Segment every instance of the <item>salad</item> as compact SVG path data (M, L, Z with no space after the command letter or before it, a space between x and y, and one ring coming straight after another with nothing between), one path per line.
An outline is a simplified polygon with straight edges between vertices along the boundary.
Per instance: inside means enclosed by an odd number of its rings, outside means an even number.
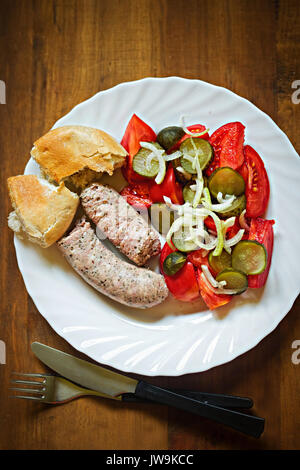
M160 268L169 290L176 299L187 302L202 298L210 310L231 302L233 296L242 294L249 288L260 288L266 283L271 263L273 244L273 220L263 219L269 201L270 187L267 173L262 159L252 147L244 144L245 126L239 122L227 123L211 134L203 124L197 124L186 127L183 119L180 126L168 126L156 134L151 127L134 114L129 122L121 143L128 153L126 166L121 169L128 184L120 193L137 210L147 208L151 222L167 239L160 254Z

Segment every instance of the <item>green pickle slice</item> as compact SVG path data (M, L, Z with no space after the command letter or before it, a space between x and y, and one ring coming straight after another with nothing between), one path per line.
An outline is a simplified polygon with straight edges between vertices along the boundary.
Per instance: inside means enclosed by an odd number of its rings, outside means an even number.
M183 253L177 252L173 252L166 257L163 263L163 270L166 275L171 276L177 273L184 265L186 261L186 255Z
M181 167L181 162L180 158L176 158L175 160L172 160L172 163L176 178L180 183L184 184L191 180L192 176L191 174L187 172L183 173L176 168Z
M229 209L225 210L219 212L220 216L223 217L229 218L230 217L239 216L246 207L246 196L243 194L235 199Z
M248 275L254 275L262 273L265 269L267 264L267 254L266 250L264 246L258 242L253 240L242 240L236 244L233 250L232 255L232 267L243 272Z
M196 184L196 182L195 181L191 181L184 186L183 191L183 197L185 202L190 202L188 203L192 204L195 196L196 192L189 187Z
M174 245L179 251L186 252L194 251L194 250L198 249L198 245L196 245L194 241L186 239L190 236L190 234L189 230L179 229L178 231L174 233L172 237L172 241Z
M238 270L230 268L226 268L217 275L216 279L218 282L221 281L226 281L226 285L223 287L226 289L232 289L237 290L237 294L240 294L246 290L248 286L248 282L247 277L244 273Z
M168 150L172 148L185 134L184 130L180 127L176 126L170 126L163 129L158 133L157 138L157 142L166 150Z
M217 274L224 270L224 269L231 268L232 263L231 259L231 255L224 250L223 250L219 256L214 256L212 250L209 254L208 259L210 265L216 274Z
M151 223L154 227L161 234L167 234L170 228L174 221L175 217L175 211L169 209L167 205L163 203L155 203L150 206L148 210Z
M191 137L183 141L180 146L180 150L183 154L185 153L190 155L193 159L196 155L195 147L198 152L198 158L200 165L201 170L203 170L207 167L213 156L213 149L211 145L207 140L199 138L195 138ZM196 174L197 172L196 168L193 168L192 162L191 162L183 156L180 158L182 168L187 172L192 174Z
M218 193L221 192L224 196L225 194L238 196L242 195L245 191L245 183L243 177L236 171L229 167L222 167L215 170L209 178L208 185L210 191L213 197L217 198Z
M150 178L155 178L159 171L159 163L157 159L153 158L148 168L147 165L147 157L151 154L150 150L144 148L140 148L138 152L133 158L132 166L133 164L133 170L140 175ZM156 142L152 142L153 145L160 150L164 149Z

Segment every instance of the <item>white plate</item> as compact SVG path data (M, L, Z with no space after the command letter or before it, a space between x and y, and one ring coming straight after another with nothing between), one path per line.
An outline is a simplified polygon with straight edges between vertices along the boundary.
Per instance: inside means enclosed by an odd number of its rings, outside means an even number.
M299 292L300 279L299 260L300 245L299 222L300 193L299 189L300 159L286 136L269 117L248 101L225 89L197 80L189 80L176 77L162 78L148 78L134 82L124 83L95 95L90 99L80 104L56 123L54 127L70 124L79 124L101 128L120 140L132 114L136 113L157 131L168 125L177 125L182 114L187 116L187 124L203 123L213 131L223 124L232 121L241 121L246 127L245 141L256 149L263 158L270 179L271 194L267 217L276 219L273 261L265 289L249 289L245 294L238 296L229 304L213 312L208 311L202 301L186 304L170 298L162 305L145 311L127 308L99 294L89 286L75 273L61 256L55 246L44 250L32 244L15 239L18 263L28 291L38 309L58 334L64 338L73 346L98 362L112 366L120 370L147 375L167 375L172 376L203 371L231 360L252 348L276 327L290 309ZM36 164L31 159L25 169L26 174L38 172Z

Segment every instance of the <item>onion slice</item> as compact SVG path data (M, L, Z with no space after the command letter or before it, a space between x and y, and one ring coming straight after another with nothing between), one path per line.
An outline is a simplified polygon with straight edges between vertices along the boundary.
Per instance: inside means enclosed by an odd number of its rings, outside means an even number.
M230 289L222 288L217 288L213 287L207 279L203 272L202 274L201 272L201 277L209 289L216 294L221 294L234 295L240 292L239 291L239 290Z
M166 161L171 161L181 157L182 156L182 152L180 151L177 151L173 152L174 153L164 155L165 162Z
M149 150L153 153L147 157L146 164L146 166L151 164L152 159L156 158L158 160L159 166L159 170L155 178L155 182L158 184L162 183L164 179L166 171L166 163L164 157L163 159L164 150L160 150L155 147L156 146L149 142L142 142L144 141L140 142L140 146Z
M205 276L212 286L216 288L222 288L227 284L226 281L222 281L218 282L212 275L209 269L206 265L201 265L201 268Z
M246 218L245 220L246 209L244 209L240 215L239 218L239 223L241 227L247 231L250 231L250 228L248 224L247 223Z
M188 130L185 124L185 119L183 115L180 120L182 129L183 129L186 134L195 137L199 137L205 134L210 130L206 128L205 130L198 133L192 132Z

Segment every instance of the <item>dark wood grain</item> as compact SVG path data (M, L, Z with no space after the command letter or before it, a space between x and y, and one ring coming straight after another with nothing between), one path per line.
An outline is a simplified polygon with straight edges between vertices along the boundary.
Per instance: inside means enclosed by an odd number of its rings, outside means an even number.
M292 363L292 342L300 338L299 299L279 327L254 349L230 363L203 373L174 378L152 378L151 383L252 396L255 402L255 412L266 418L266 429L260 441L245 437L200 418L193 418L181 412L154 405L124 405L103 400L82 399L61 407L47 407L8 398L9 375L13 370L39 372L42 366L30 353L30 342L37 340L72 353L77 353L54 332L38 312L26 291L15 257L12 234L7 228L6 219L10 206L6 190L6 177L23 172L33 141L49 129L55 121L75 105L99 91L121 82L149 76L179 75L189 78L198 78L230 89L251 101L270 115L287 134L298 152L300 148L300 106L291 103L292 82L300 78L300 3L295 0L270 1L224 0L201 1L191 0L39 0L1 0L0 5L0 79L7 83L7 104L0 105L1 193L1 284L0 337L7 345L7 364L0 366L0 449L298 449L300 444L299 429L300 404L299 366Z

